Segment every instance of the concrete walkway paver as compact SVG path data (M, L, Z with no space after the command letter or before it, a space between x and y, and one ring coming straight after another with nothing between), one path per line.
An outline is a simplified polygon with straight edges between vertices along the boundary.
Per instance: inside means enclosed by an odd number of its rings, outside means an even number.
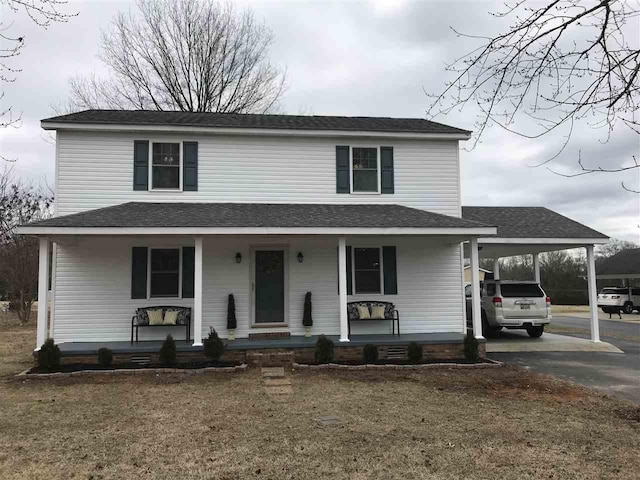
M293 393L293 390L291 380L287 378L283 367L262 367L261 370L265 391L270 398L277 401L286 401L289 395Z

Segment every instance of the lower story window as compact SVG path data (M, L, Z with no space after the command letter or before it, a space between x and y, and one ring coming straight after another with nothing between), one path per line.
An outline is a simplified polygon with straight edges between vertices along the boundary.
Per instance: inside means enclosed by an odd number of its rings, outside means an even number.
M381 249L377 247L371 248L356 248L354 250L354 257L353 261L354 267L354 277L355 293L358 294L362 293L366 294L381 293Z
M179 297L180 269L180 249L174 248L168 249L151 249L150 257L150 297Z

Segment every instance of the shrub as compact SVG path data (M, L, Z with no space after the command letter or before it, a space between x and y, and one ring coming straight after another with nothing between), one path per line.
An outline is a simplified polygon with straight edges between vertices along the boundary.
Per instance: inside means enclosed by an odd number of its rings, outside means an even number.
M479 347L478 340L471 334L467 334L464 339L464 355L467 360L471 362L478 362L479 358Z
M303 319L303 326L307 327L311 327L313 325L312 314L312 309L311 292L307 292L305 296L304 302Z
M218 335L214 328L210 328L210 332L208 337L203 341L205 355L214 362L219 360L223 354L225 345Z
M165 365L174 365L176 362L176 346L175 341L170 333L166 338L161 347L159 354L159 358L161 363Z
M375 363L378 359L378 349L376 345L370 344L366 344L363 349L363 361L368 364Z
M237 328L237 324L235 306L235 300L233 294L229 294L228 299L227 323L227 329L232 330Z
M334 345L333 341L328 338L324 335L320 335L316 343L315 360L319 363L328 363L332 361L334 357Z
M97 355L97 361L99 365L103 367L107 367L111 366L113 359L113 354L111 350L107 348L103 347L98 350Z
M50 370L58 368L60 364L61 355L61 351L52 338L48 338L41 347L37 355L38 366L43 369Z
M408 347L408 352L407 350L408 358L411 364L416 364L421 362L423 357L423 347L415 342L411 342Z

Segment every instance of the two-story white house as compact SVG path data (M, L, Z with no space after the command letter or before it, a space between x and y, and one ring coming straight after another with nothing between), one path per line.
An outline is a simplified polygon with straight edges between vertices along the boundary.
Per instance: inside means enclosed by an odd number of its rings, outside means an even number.
M441 334L440 339L460 342L466 330L462 242L497 234L494 226L462 218L460 178L459 142L468 139L471 132L421 119L227 114L175 112L91 110L42 120L43 129L56 131L55 217L23 227L20 232L41 237L40 299L45 298L51 256L50 311L39 308L37 347L50 335L58 344L133 342L132 317L137 309L155 306L179 306L191 308L189 328L139 328L139 342L162 339L169 333L197 348L211 327L227 338L228 294L234 295L237 321L236 341L268 335L301 339L306 332L302 322L305 293L312 292L312 335L331 335L341 342L395 333L406 335ZM347 306L356 301L390 301L399 313L400 321L348 321L362 313Z

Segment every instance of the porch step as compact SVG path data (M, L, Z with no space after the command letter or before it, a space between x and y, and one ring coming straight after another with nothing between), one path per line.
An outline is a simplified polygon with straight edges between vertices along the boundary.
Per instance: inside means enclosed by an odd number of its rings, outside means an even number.
M277 338L287 338L291 337L290 332L266 332L262 333L249 333L249 340L265 340Z
M399 347L389 346L391 347L387 347L387 359L406 359L407 357L407 348L405 347Z

